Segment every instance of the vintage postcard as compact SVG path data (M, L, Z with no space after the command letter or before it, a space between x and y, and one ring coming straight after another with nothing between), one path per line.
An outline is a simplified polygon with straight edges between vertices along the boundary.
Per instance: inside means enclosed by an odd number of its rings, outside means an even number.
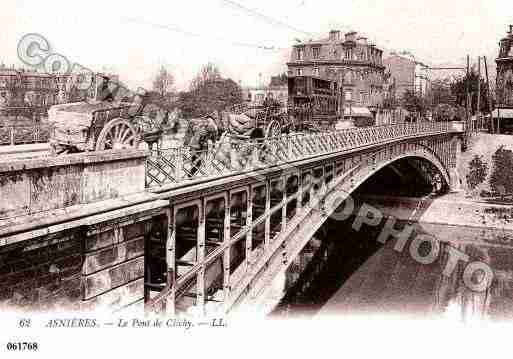
M71 1L3 0L0 13L0 357L204 357L211 354L228 357L273 355L277 357L406 356L490 355L513 325L513 5L506 1L303 0Z

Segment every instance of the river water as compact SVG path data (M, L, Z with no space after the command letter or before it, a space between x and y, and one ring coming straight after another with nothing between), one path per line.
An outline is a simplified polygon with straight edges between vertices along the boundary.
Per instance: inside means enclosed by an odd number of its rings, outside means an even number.
M453 318L459 320L504 320L513 319L513 212L512 206L498 206L482 203L467 202L460 197L451 194L434 198L429 196L399 197L362 196L356 199L355 214L364 202L384 215L379 225L362 224L362 213L343 220L330 219L316 237L317 245L296 261L302 264L300 270L292 266L287 273L287 293L273 313L280 316L297 316L359 314L368 316L373 314L429 318ZM402 229L411 225L412 231L404 245L391 235L384 245L378 239L383 229L386 218L397 218L394 228Z

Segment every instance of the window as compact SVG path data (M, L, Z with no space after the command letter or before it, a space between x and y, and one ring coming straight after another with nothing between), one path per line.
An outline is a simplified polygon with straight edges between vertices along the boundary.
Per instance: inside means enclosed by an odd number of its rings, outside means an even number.
M312 75L315 76L319 76L319 69L318 67L314 67L312 71Z
M302 69L300 68L299 67L296 71L296 75L298 76L302 76Z
M303 60L304 58L304 48L302 47L298 47L296 50L296 59L299 60Z
M344 78L344 83L347 84L351 84L353 80L353 76L351 71L349 71L345 73Z
M346 49L345 52L345 58L349 60L350 60L352 56L351 53L351 49Z
M351 101L352 99L352 91L348 90L345 93L345 100L347 101Z
M312 56L314 59L318 59L320 54L320 48L318 47L313 47L312 50Z

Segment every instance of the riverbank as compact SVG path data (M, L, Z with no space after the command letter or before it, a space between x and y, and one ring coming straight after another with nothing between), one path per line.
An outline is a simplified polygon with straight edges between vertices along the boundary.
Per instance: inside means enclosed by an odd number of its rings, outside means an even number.
M509 231L513 231L513 207L510 205L486 202L486 201L469 198L461 193L450 193L439 197L424 197L420 198L406 197L399 197L372 195L366 195L358 198L358 202L364 202L378 209L386 216L392 216L400 220L416 222L458 226L496 229Z
M502 147L507 150L513 150L513 136L509 135L500 135L484 133L478 133L469 137L467 149L465 152L461 152L457 165L457 170L459 174L461 187L464 193L466 198L478 201L486 200L488 198L481 194L492 192L491 183L491 179L494 168L493 155ZM485 176L482 182L477 184L473 189L471 185L468 177L472 170L471 162L477 155L486 167ZM511 178L511 184L513 187L513 178Z

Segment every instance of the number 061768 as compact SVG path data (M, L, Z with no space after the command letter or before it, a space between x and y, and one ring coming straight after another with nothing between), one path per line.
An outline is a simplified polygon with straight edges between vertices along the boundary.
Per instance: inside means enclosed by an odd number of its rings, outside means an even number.
M5 348L9 351L37 351L39 347L37 342L8 342Z

